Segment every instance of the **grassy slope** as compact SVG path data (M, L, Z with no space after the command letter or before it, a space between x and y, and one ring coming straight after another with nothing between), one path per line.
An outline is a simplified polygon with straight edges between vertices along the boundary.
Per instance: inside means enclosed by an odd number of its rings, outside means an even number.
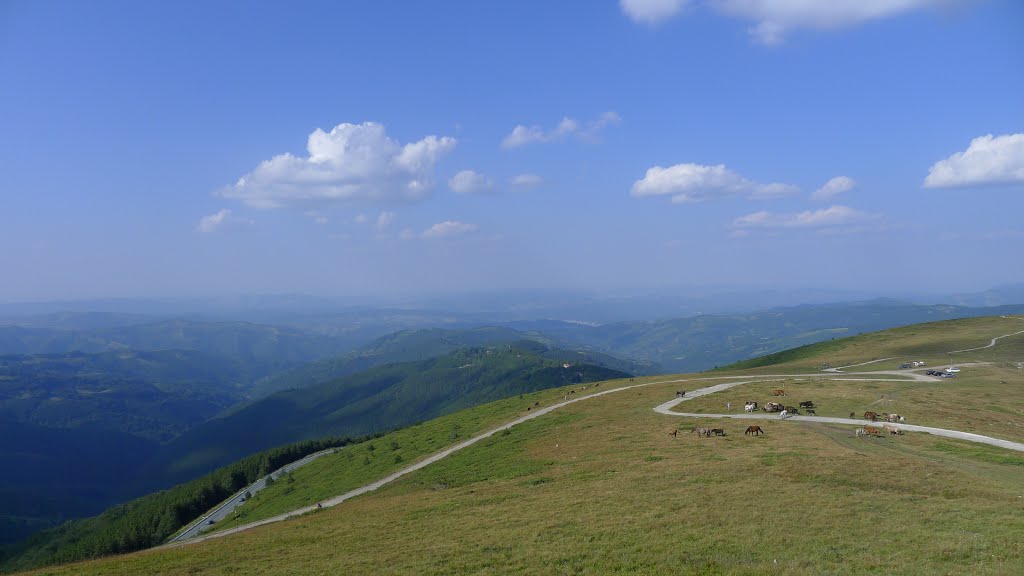
M154 573L237 573L354 574L397 573L434 574L490 573L759 574L782 569L789 574L1015 574L1024 572L1024 499L1024 455L916 433L897 438L856 439L849 427L765 421L766 438L744 438L736 422L707 420L730 431L728 438L668 437L668 429L693 425L653 413L650 407L670 397L679 384L662 384L577 403L493 437L366 496L310 516L179 549L158 550L45 571L49 573L117 574ZM982 344L1011 324L1002 319L982 319L922 336L921 345L935 349L960 340L959 327L972 332L967 346ZM833 357L863 360L891 355L892 333L884 333L873 349L867 337L834 351ZM1014 354L1024 359L1021 341L1006 341L995 362L1008 371ZM941 385L986 387L983 377L972 383L965 377ZM295 490L308 480L295 473ZM962 394L949 394L950 403L962 402ZM1024 379L1018 372L1011 379L1020 387ZM865 383L846 382L853 392ZM793 361L820 363L821 357ZM377 440L379 451L390 440ZM331 474L321 470L321 483Z

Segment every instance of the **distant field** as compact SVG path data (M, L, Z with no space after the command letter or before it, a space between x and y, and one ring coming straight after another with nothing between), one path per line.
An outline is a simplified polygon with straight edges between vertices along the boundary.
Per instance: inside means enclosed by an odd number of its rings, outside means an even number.
M764 438L744 437L736 421L677 419L652 412L653 406L673 397L676 388L695 389L703 383L653 385L576 403L497 435L370 494L308 516L181 548L151 551L40 571L46 574L469 574L660 574L921 575L944 574L999 575L1024 574L1024 454L917 433L894 438L854 438L851 427L769 420L762 423ZM967 369L961 378L934 383L817 383L800 378L784 384L794 400L812 399L823 405L818 414L844 415L870 405L906 414L912 423L962 427L990 435L1016 439L1024 376L1011 364L1022 340L962 360L992 361L996 364ZM827 356L833 365L932 349L934 354L954 340L981 345L1016 323L992 317L946 330L917 326L914 334L880 333L873 348L868 337L859 337L852 348L835 343L825 356L788 359L794 365L815 366ZM442 444L453 420L426 425L392 449L385 438L376 441L373 459L402 454L406 446L429 451L432 442ZM327 464L358 461L355 451L351 459L341 454L324 461L323 470L292 482L296 494L305 482L336 494L345 491L342 467L328 469ZM764 400L770 384L736 389L689 402L686 409L721 410L725 401ZM699 422L726 428L731 434L725 438L669 437L672 428L688 429ZM515 399L478 417L479 429L526 408ZM550 392L534 401L551 402L561 397ZM886 346L904 347L899 354L887 354Z

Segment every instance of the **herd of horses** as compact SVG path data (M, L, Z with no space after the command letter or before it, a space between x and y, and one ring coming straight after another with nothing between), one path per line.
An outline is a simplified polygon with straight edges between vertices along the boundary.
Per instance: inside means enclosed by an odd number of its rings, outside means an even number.
M778 413L782 419L795 415L800 415L800 410L804 410L807 415L815 415L815 404L810 400L799 402L797 406L784 405L783 403L770 401L761 406L755 401L748 401L744 403L744 412L749 413L757 411L759 407L763 411L769 413ZM865 426L855 430L855 435L859 437L866 436L903 435L903 431L897 427L884 424L881 428L870 426ZM872 411L866 411L863 416L865 420L876 422L880 420L887 423L906 422L906 418L900 414L879 413ZM725 436L725 430L718 428L706 428L697 426L691 430L700 437ZM760 426L752 425L745 430L744 434L754 436L764 435L764 431ZM772 391L773 396L786 396L785 389L776 389ZM685 397L685 391L676 391L676 398ZM675 429L668 434L673 437L677 437L679 431ZM850 419L856 418L856 413L850 412Z

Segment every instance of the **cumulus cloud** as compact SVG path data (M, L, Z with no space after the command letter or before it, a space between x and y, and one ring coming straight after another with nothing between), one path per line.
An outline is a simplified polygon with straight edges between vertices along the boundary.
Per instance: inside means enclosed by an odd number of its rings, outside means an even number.
M815 29L829 29L855 25L870 21L891 17L919 9L947 5L961 0L829 0L825 1L805 0L717 0L712 5L725 14L755 22L754 26L749 29L752 38L759 43L770 45L781 43L789 31L802 28Z
M464 223L458 221L449 220L435 224L422 233L423 238L431 239L449 237L463 234L474 230L478 227L474 224Z
M853 179L846 176L835 176L811 194L811 199L820 201L825 200L830 200L843 193L847 192L855 187L856 183Z
M209 233L214 231L230 219L232 212L230 209L222 209L216 213L202 217L199 222L197 228L198 231L204 233Z
M451 190L459 194L468 194L488 192L492 190L494 186L493 180L484 175L471 170L462 170L449 179L448 184Z
M946 159L935 163L930 169L924 183L925 188L956 187L1008 183L1024 183L1024 133L995 136L990 134L973 139L965 151L956 153Z
M513 129L502 141L502 147L508 149L519 147L533 143L547 143L559 141L568 136L574 135L583 141L594 141L604 129L621 121L621 117L615 111L608 111L603 113L595 119L582 123L570 117L565 117L554 127L548 130L536 125L529 126L521 125L516 125Z
M672 17L681 11L689 0L619 0L620 7L627 16L637 22L654 25Z
M864 224L879 217L878 215L865 212L841 205L834 205L827 208L796 213L775 213L767 211L760 211L742 216L734 220L732 224L733 229L773 228L832 228Z
M454 138L429 135L418 141L402 145L388 137L382 125L371 122L360 124L339 124L327 132L317 128L307 139L307 156L279 155L261 163L254 170L238 179L236 183L220 191L221 196L238 200L257 208L276 208L285 206L366 201L410 201L424 198L433 188L433 171L435 163L457 145Z
M510 182L514 187L521 189L531 189L540 185L544 180L538 175L530 173L523 173L525 174L520 174L512 178Z
M673 203L697 203L721 197L742 196L753 199L764 199L780 197L799 192L799 188L793 185L778 183L761 184L750 180L730 170L721 164L712 166L690 163L684 163L667 167L655 166L647 170L644 178L636 181L631 188L631 193L634 197L669 196Z

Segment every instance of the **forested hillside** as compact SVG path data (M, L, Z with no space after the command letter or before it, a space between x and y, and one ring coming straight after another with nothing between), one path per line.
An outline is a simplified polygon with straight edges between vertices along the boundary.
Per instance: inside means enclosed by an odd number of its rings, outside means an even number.
M596 381L628 376L624 372L589 364L575 363L573 352L552 350L530 341L491 348L478 347L461 349L446 355L422 361L386 365L306 388L279 392L195 428L167 447L161 459L170 465L164 474L173 477L186 477L265 448L289 442L329 435L360 435L402 426L503 397L572 383ZM561 355L567 360L551 360L544 355Z

